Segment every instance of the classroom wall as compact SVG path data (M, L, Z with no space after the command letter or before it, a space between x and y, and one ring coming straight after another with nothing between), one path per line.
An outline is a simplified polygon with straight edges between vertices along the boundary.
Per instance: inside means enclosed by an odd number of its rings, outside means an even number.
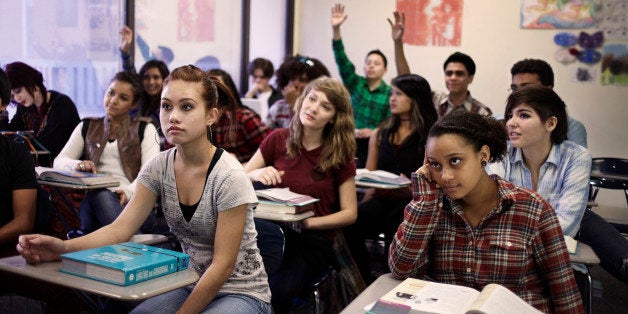
M628 87L604 86L599 84L600 64L594 66L598 80L594 83L578 83L571 80L573 69L580 63L565 66L555 61L553 56L558 47L553 41L553 36L562 30L540 30L520 29L520 1L464 0L462 42L460 47L406 46L405 52L412 72L424 76L435 90L445 90L442 66L447 56L456 51L464 52L473 57L477 67L475 78L469 88L473 96L486 104L497 114L503 113L510 83L510 68L515 62L525 58L538 58L549 62L555 73L555 90L567 104L569 114L583 123L587 127L589 149L594 157L617 157L628 158ZM395 9L395 0L344 0L349 17L341 28L347 55L356 65L358 73L362 75L362 63L367 52L376 48L382 50L389 59L389 67L385 79L388 83L396 74L390 28L386 18L392 18L392 13ZM338 0L296 0L295 52L318 58L328 67L334 77L339 77L331 46L332 31L330 24L331 6ZM623 191L602 190L597 199L601 205L625 207L626 201Z

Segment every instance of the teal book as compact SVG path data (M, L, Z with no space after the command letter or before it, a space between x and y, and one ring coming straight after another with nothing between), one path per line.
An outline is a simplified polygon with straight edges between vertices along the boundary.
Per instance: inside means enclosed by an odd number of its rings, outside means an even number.
M135 243L126 242L61 255L62 266L60 271L79 276L122 286L126 286L144 281L178 271L188 267L189 261L187 254Z

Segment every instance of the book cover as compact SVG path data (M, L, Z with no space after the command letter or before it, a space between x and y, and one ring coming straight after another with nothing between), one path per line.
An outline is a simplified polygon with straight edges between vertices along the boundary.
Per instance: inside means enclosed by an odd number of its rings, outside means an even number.
M259 202L255 210L258 212L266 212L284 214L299 214L305 212L314 208L313 203L309 203L301 206L297 205L289 205L284 203L271 201L264 199L259 199Z
M369 182L373 182L387 184L399 186L406 186L411 184L411 182L408 178L404 177L382 170L378 170L370 171L367 169L362 168L356 170L356 175L355 180L360 181Z
M257 196L273 201L286 204L292 206L301 206L316 202L319 200L308 195L296 193L291 191L287 188L271 188L267 189L255 190Z
M188 268L190 259L189 255L185 253L153 246L132 242L125 242L119 244L122 245L138 249L169 255L177 258L177 271L183 270Z
M87 185L85 186L93 185L112 184L119 185L118 180L114 177L109 175L75 171L45 167L36 167L37 178L38 180L51 181L79 185Z
M190 260L183 258L177 254L158 252L155 248L144 245L123 243L111 245L64 254L61 256L62 264L60 271L71 274L101 281L122 286L126 286L144 281L180 270L180 264L187 266Z
M476 313L480 314L505 313L536 314L541 312L531 306L505 287L497 284L488 284L481 292L469 287L432 282L412 278L408 278L387 293L376 302L365 309L367 313L381 314L396 313L455 313L466 314Z

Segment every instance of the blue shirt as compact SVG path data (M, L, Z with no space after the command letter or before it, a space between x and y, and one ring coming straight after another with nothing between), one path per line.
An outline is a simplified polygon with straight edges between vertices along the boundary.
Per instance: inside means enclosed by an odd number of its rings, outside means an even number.
M555 210L564 234L574 237L577 233L587 203L589 191L589 182L591 166L591 155L587 149L570 141L564 141L560 144L554 144L551 149L546 161L541 167L536 192L545 198ZM486 169L489 174L496 174L516 185L532 189L531 173L524 163L521 149L512 147L509 142L507 154L503 161L489 164Z

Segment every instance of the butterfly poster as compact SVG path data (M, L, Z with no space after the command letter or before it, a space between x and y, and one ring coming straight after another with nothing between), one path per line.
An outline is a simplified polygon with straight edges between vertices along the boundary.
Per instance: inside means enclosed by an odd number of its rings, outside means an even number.
M601 12L601 0L521 0L521 28L538 29L563 29L586 28L594 27L599 23Z

